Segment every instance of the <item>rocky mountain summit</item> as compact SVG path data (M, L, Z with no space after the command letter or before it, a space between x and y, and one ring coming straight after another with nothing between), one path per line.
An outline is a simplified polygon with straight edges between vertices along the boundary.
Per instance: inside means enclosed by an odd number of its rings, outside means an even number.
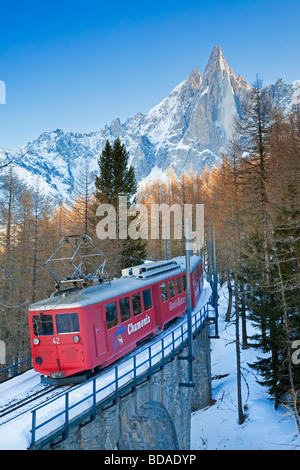
M16 173L29 183L38 182L41 188L57 197L68 198L74 187L75 182L83 168L88 167L91 172L98 170L97 161L108 138L112 142L119 136L124 143L130 155L130 163L134 166L138 181L163 171L172 166L177 175L190 170L201 171L206 164L210 167L219 164L221 154L232 135L233 123L247 98L250 87L240 75L235 76L233 70L228 66L219 46L215 46L211 54L203 75L195 67L188 78L175 87L167 97L145 115L139 113L121 123L118 117L101 130L87 134L68 132L59 129L41 134L37 139L25 145L17 153L23 156L17 160ZM286 109L300 97L300 81L289 85L278 79L276 83L266 88L273 102Z

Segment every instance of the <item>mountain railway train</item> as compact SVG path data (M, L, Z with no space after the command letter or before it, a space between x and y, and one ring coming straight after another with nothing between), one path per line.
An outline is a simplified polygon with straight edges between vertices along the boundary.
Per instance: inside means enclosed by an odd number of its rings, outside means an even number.
M41 382L61 384L82 382L92 373L114 362L135 348L142 342L153 337L177 318L184 314L187 308L186 277L185 257L178 257L171 260L159 262L150 262L130 268L123 269L121 278L80 289L75 287L54 293L48 298L30 306L28 314L33 363L34 370L42 374ZM191 308L195 307L203 287L203 275L202 258L191 255L190 260L191 290Z

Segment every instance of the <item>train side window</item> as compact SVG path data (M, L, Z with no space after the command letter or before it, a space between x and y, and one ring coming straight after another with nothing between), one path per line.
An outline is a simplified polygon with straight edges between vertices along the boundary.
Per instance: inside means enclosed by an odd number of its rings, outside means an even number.
M148 310L152 308L152 304L151 291L150 289L147 289L143 291L144 311Z
M52 315L46 315L41 312L39 315L35 315L31 318L33 318L33 328L34 334L35 336L46 335L52 335L54 334L53 325L53 320Z
M76 313L67 313L63 314L57 314L56 317L56 322L57 332L58 334L69 333L75 333L79 332L79 325L78 314Z
M111 302L113 303L106 304L105 307L106 319L107 325L107 329L108 329L112 328L118 324L117 307L116 302Z
M141 313L142 313L141 295L142 294L138 293L133 295L132 296L133 313L135 317Z
M130 304L130 300L129 297L125 297L125 298L119 300L120 313L121 317L121 322L123 322L131 318Z
M185 292L187 287L186 282L186 276L184 273L183 278L183 286Z
M178 277L176 280L177 294L181 294L183 292L182 285L182 281L181 277Z
M168 300L168 296L167 283L163 282L165 283L160 284L160 289L162 302L164 302Z
M176 296L175 286L175 282L174 280L170 280L169 283L169 288L170 298L172 298Z

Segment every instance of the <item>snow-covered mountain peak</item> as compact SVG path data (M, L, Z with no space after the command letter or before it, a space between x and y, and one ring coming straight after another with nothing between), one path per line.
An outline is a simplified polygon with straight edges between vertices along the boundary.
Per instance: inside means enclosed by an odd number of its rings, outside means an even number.
M195 68L193 68L188 80L191 84L193 88L198 89L200 89L203 79L203 77L199 71Z
M225 59L221 50L220 46L215 46L212 51L204 73L204 78L209 79L213 78L216 73L224 72L222 71L226 70L230 73L232 72L227 63Z
M157 105L151 108L147 114L138 113L122 123L118 117L98 131L85 134L64 131L60 129L42 133L36 140L25 145L17 154L16 173L31 185L38 181L41 187L57 197L68 198L74 188L83 168L88 165L91 171L98 171L98 161L107 139L112 143L118 136L124 144L129 154L129 164L134 165L137 181L154 176L172 166L177 175L192 169L201 172L206 165L211 167L221 162L220 154L226 150L227 141L232 137L233 123L247 100L250 88L247 82L239 75L235 76L234 72L228 65L219 46L215 46L211 53L203 76L197 68L193 68L190 75L173 89L168 96ZM273 85L269 85L266 89L272 102L286 110L300 100L300 83L296 81L289 85L280 79Z
M250 86L249 85L243 78L239 73L236 77L237 82L242 86L248 89L249 90L250 90Z

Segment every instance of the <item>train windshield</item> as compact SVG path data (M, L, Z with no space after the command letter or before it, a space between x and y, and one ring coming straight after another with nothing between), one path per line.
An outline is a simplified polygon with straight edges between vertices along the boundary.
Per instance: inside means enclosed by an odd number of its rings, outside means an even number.
M58 334L71 333L78 333L79 331L79 325L78 314L76 313L66 313L62 314L57 314L56 317L56 324L57 332Z
M35 336L46 335L53 335L54 331L53 330L53 320L52 315L46 315L41 312L39 315L35 315L32 317L33 321L33 328L34 334Z

